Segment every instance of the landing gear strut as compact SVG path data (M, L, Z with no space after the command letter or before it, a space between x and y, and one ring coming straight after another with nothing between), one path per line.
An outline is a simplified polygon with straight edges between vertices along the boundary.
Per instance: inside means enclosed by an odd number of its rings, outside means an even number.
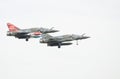
M58 48L61 48L61 43L58 43Z
M78 45L78 40L76 40L76 45Z

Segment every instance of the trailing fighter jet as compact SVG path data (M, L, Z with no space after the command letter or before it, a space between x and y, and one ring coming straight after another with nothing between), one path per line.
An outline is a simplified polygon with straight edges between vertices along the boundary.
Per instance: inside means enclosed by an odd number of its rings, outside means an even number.
M62 45L69 45L73 44L66 41L71 41L76 40L77 42L77 46L78 44L78 40L80 40L90 38L89 36L84 36L84 34L80 35L71 34L67 35L57 36L54 37L48 34L41 34L40 43L47 43L47 46L58 46L59 49Z
M26 39L27 42L29 38L36 38L41 37L39 36L43 33L46 34L44 33L49 33L58 32L58 30L53 30L53 28L50 29L46 28L41 28L43 27L39 28L33 28L25 29L21 29L10 23L7 23L7 24L9 31L7 31L7 36L15 36L17 38L22 39Z

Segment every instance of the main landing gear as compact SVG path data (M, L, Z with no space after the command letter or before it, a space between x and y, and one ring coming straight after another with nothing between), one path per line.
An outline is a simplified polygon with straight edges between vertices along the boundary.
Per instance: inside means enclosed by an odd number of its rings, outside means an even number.
M58 43L58 48L61 48L61 43Z
M30 39L27 37L26 40L27 41Z

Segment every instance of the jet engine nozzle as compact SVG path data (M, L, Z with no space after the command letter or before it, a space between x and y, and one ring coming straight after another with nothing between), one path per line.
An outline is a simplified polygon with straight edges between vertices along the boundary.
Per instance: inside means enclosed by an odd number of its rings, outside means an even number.
M13 33L9 31L7 31L7 36L13 36Z

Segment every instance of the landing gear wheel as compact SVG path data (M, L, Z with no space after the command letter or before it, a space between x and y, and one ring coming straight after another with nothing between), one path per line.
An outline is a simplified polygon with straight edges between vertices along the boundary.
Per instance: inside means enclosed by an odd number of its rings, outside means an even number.
M61 48L61 43L58 43L58 48Z
M28 38L26 38L26 41L28 41Z

